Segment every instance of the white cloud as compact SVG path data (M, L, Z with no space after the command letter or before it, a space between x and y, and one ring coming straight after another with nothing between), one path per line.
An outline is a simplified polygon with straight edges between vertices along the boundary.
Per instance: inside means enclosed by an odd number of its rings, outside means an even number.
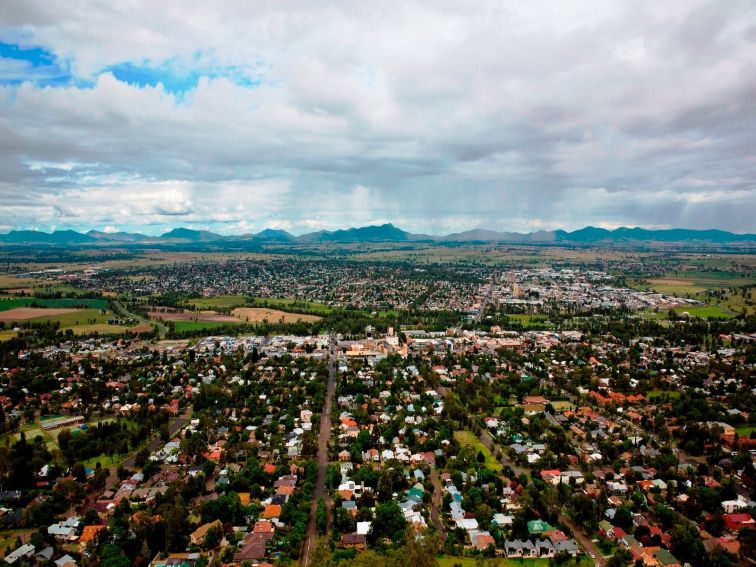
M740 211L756 206L756 75L752 70L756 54L756 8L748 2L494 2L476 4L475 9L454 3L293 4L233 2L169 5L156 12L152 4L85 3L79 8L32 0L5 8L0 40L46 47L67 64L78 80L93 81L91 88L8 84L0 90L0 214L12 213L18 227L52 221L61 226L160 226L202 222L224 231L280 227L297 232L388 220L412 230L434 232L479 227L523 230L596 224L659 224L756 230L753 220ZM193 89L176 97L162 87L126 85L104 69L124 62L204 75ZM23 64L1 61L0 73L32 75Z

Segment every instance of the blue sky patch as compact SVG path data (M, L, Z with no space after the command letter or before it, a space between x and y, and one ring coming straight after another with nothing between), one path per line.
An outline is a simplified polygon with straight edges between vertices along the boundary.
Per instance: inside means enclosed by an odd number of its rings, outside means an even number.
M41 47L21 47L20 45L0 42L0 84L18 84L29 81L42 86L51 85L63 85L71 83L73 79L68 63L59 59L55 54Z

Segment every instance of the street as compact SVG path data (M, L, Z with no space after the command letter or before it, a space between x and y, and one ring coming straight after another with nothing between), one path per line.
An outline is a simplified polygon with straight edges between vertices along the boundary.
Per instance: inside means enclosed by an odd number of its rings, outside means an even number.
M311 507L306 535L300 560L301 567L307 566L311 549L317 543L317 506L320 498L324 498L330 514L331 503L329 495L325 485L327 469L329 460L328 447L331 434L331 411L336 387L335 378L335 340L332 336L329 340L330 344L330 352L328 366L328 379L326 397L323 410L321 415L318 445L317 463L318 467L315 486L313 491Z

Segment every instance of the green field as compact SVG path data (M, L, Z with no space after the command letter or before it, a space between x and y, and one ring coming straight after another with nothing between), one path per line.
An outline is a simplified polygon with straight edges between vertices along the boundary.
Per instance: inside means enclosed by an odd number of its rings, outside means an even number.
M28 297L15 297L11 298L0 298L0 311L4 311L16 308L25 307L71 308L84 307L94 309L106 309L108 302L104 299L77 299L73 298L51 299Z
M24 323L60 322L60 329L64 329L73 328L84 325L94 325L107 324L108 319L112 317L112 314L103 314L101 310L97 309L84 309L73 312L55 315L37 317L25 320Z
M532 327L545 328L553 326L545 323L548 323L548 317L541 315L515 314L506 314L507 319L512 323L520 324L525 328L530 328Z
M459 430L454 432L454 437L461 446L473 446L477 452L482 452L485 458L485 465L490 469L496 471L501 471L503 467L490 451L472 432L465 430Z
M333 308L327 305L321 303L303 300L288 298L274 298L254 297L249 303L250 306L262 306L273 307L285 311L289 309L301 310L309 312L316 315L326 315L332 312Z
M211 297L193 298L187 301L190 306L198 310L222 310L245 306L248 302L244 296L234 295L223 295Z
M172 322L176 332L180 332L200 330L211 330L236 325L241 323L209 321L184 321L178 320Z
M728 311L717 305L707 305L703 306L692 306L680 307L673 309L677 313L681 313L685 312L689 313L691 317L727 319L735 317L735 314Z
M674 400L680 398L680 392L678 391L651 390L646 393L646 398L650 401L655 398L667 397L670 400Z

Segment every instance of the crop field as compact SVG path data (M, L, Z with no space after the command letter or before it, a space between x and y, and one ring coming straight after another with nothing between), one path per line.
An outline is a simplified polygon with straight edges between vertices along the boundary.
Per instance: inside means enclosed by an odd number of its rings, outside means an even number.
M44 308L22 307L0 311L0 321L5 322L17 322L31 320L47 320L55 317L79 312L84 310L68 308Z
M500 471L502 467L501 463L497 460L487 447L471 432L466 430L459 430L454 432L454 437L461 446L473 446L477 452L482 452L485 458L485 465L492 470L496 471Z
M101 299L82 299L70 298L52 299L29 297L11 297L13 298L2 297L0 300L0 311L5 311L21 307L29 307L33 306L37 307L58 308L82 308L107 309L107 300Z
M322 318L318 316L295 313L289 313L284 311L267 308L253 307L243 307L234 309L233 313L234 317L244 322L255 323L266 321L270 323L276 323L280 322L287 323L294 323L299 321L308 322L315 322Z

